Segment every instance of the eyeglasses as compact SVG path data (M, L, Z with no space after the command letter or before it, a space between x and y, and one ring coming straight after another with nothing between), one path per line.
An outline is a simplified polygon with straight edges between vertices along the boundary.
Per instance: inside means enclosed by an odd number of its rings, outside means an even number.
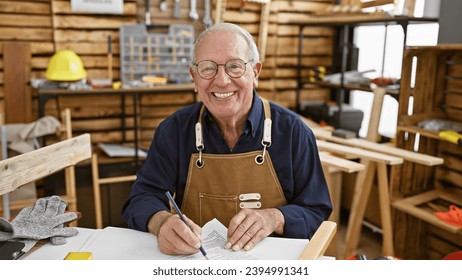
M247 64L253 61L253 58L247 62L242 61L244 60L238 59L232 59L223 64L218 64L213 61L209 60L203 60L196 64L192 64L197 68L197 72L200 77L207 80L213 79L217 75L219 66L223 66L226 73L232 78L238 78L244 75L246 68Z

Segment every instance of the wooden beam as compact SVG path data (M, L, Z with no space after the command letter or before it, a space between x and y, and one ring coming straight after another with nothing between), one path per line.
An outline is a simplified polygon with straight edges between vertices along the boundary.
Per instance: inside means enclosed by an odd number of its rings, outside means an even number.
M3 60L4 58L5 106L5 123L25 123L33 121L32 114L32 94L30 89L27 85L30 78L31 50L29 43L13 42L5 42L3 48L4 53Z

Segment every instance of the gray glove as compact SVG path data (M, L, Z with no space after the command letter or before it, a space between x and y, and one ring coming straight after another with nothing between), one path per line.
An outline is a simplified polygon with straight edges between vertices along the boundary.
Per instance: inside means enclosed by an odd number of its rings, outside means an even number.
M21 251L24 253L29 251L38 241L39 240L25 239L14 239L14 231L13 226L9 221L5 219L0 217L0 241L16 241L21 242L25 244L24 248Z
M62 245L67 243L66 238L62 236L54 236L50 237L50 242L54 245ZM58 210L57 214L64 214L64 212L68 205L66 201L62 200L61 199L61 204L60 202ZM64 226L64 224L60 224L62 225L58 225L57 228L63 228Z
M77 235L78 233L77 229L69 227L63 227L62 225L67 222L73 221L77 218L77 214L72 212L64 213L60 213L60 211L64 212L63 208L61 204L62 200L59 196L53 196L49 198L41 198L37 200L34 206L30 206L22 209L15 219L11 223L14 229L14 238L21 238L38 240L56 236L65 237L69 237Z
M14 234L13 232L13 228L10 222L7 220L1 217L0 218L0 241L6 241L12 239Z

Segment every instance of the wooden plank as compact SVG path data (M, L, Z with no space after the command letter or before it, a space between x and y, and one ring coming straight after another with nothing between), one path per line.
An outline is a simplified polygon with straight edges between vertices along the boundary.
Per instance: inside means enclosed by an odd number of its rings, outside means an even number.
M32 98L30 90L27 86L27 84L30 79L29 73L31 52L30 51L30 45L26 43L11 42L7 43L4 43L4 51L5 99L5 123L27 123L33 121L32 114Z
M335 156L336 154L349 157L353 156L355 157L367 159L373 162L382 163L389 165L398 165L404 163L402 158L380 153L352 147L339 144L332 143L320 140L317 140L318 149L322 151L327 151L333 153Z
M0 26L17 27L35 27L33 28L43 27L52 28L51 19L49 15L27 15L7 14L3 14L0 18Z
M51 39L48 41L34 42L30 42L31 50L32 55L39 55L46 54L51 56L54 52L54 46ZM1 43L0 45L1 47Z
M30 1L0 1L0 13L9 14L7 13L16 14L50 14L51 10L50 0L46 1L38 1L34 2Z
M119 40L119 30L77 30L61 29L54 30L55 38L55 42L85 42L102 43L106 43L108 36L112 36L111 37L113 44L117 44L117 47L113 46L113 53L119 53L119 48L118 44Z
M436 157L418 153L403 149L389 146L385 146L380 144L357 138L349 139L345 139L338 137L332 136L332 132L327 130L323 128L317 128L313 130L316 137L320 139L331 141L341 144L370 150L371 151L375 151L380 153L384 153L398 157L401 157L406 160L416 163L423 164L429 166L439 165L443 163L443 159Z
M444 104L453 108L457 108L462 110L462 94L447 94L445 95Z
M451 184L455 186L458 186L462 191L462 183L461 185L462 179L462 173L454 171L447 169L438 168L436 172L436 178L440 180Z
M318 66L331 66L332 64L332 56L328 55L324 56L304 56L303 55L301 64L303 67ZM277 66L289 66L296 67L298 64L298 58L294 56L290 57L284 56L277 56L275 59Z
M41 41L52 41L52 29L39 28L27 27L29 28L17 27L19 28L13 27L0 27L0 41L4 40L5 41L15 40L16 41L32 41L36 40Z
M330 47L333 43L332 38L305 38L303 41L303 46L302 55L332 55L332 48ZM278 50L275 55L281 56L288 55L292 55L296 56L298 53L298 38L294 37L280 37L277 42Z
M454 93L458 93L461 94L462 92L462 80L456 79L450 79L446 80L446 87L447 91Z
M57 28L80 29L86 29L90 30L99 29L119 29L120 25L124 24L133 23L137 23L133 18L120 16L106 17L83 16L75 15L55 15L53 18L54 27Z
M361 4L361 8L369 8L374 7L391 4L394 4L395 0L372 0L374 1L362 2Z
M271 1L271 10L279 12L290 12L297 13L302 11L307 13L311 12L324 11L334 1L297 1Z
M444 166L456 172L462 173L462 157L459 155L454 155L443 153L442 153L440 157L444 159ZM460 149L457 145L453 144L446 144L443 146L451 146L455 147L455 149L459 148ZM462 187L462 181L460 181L459 185Z
M321 162L325 165L327 166L334 167L344 172L351 173L357 172L362 170L366 167L362 164L349 160L335 156L329 153L323 152L321 151L319 154Z
M328 27L307 27L303 29L303 36L306 37L332 37L336 34L335 33L333 29ZM277 35L280 36L298 36L299 34L300 27L292 25L278 25L277 31Z
M79 162L91 157L91 148L90 135L86 134L78 137L63 141L55 145L47 146L37 150L11 158L4 160L0 162L0 167L2 178L0 181L0 194L12 191L26 183L43 178L58 171L63 167L72 166ZM63 150L73 152L62 153Z
M450 244L441 239L440 239L435 236L430 236L429 239L429 244L430 248L436 252L438 256L442 256L441 258L450 253L458 251L459 247Z

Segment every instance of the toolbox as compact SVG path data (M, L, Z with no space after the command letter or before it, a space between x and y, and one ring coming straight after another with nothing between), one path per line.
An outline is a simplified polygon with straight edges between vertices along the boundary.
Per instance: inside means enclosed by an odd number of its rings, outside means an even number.
M125 24L120 27L120 46L121 80L124 84L128 85L141 82L148 77L164 77L168 83L187 83L192 81L189 72L189 67L191 63L194 40L194 29L192 25L186 24L174 24L167 26L167 32L162 33L157 29L149 30L145 24Z

